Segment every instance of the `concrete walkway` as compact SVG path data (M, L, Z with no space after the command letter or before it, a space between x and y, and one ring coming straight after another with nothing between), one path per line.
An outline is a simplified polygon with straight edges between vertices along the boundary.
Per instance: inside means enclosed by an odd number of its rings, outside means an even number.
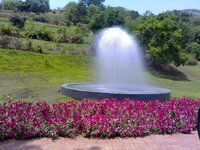
M113 139L100 140L94 139L88 139L81 137L74 139L61 138L55 141L46 138L40 139L22 141L12 140L0 142L0 150L200 150L200 141L198 138L197 132L193 132L192 134L184 135L186 134L166 135L153 135L143 138L137 138L119 139L121 138Z

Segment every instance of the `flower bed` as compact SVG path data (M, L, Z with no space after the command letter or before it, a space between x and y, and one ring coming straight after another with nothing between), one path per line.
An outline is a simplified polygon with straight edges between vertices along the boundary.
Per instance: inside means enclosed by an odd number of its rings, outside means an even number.
M142 101L130 100L119 101L115 99L107 100L109 99L101 100L85 100L78 102L69 102L50 104L43 102L32 103L28 102L16 102L8 104L0 104L0 140L15 138L16 139L42 137L50 137L55 138L60 136L65 137L74 137L78 135L82 135L86 137L111 138L116 137L134 137L145 136L151 134L161 134L184 133L189 133L195 129L197 113L197 111L200 106L200 99L196 100L188 98L183 98L179 99L173 99L167 102L152 101L146 102Z

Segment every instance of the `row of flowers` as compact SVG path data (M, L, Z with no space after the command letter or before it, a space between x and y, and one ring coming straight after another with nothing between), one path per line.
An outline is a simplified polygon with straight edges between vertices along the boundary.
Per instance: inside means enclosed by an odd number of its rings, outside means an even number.
M0 104L0 140L11 139L11 138L20 139L42 137L48 137L55 138L60 136L65 137L74 137L78 135L82 135L86 137L111 138L118 137L134 137L145 136L151 134L162 134L185 133L189 133L195 129L197 118L197 112L200 107L200 99L195 99L186 98L175 99L165 102L161 102L154 100L148 102L132 100L127 100L119 101L115 99L93 100L85 100L78 102L75 101L62 103L50 104L43 102L32 103L28 102L19 102Z

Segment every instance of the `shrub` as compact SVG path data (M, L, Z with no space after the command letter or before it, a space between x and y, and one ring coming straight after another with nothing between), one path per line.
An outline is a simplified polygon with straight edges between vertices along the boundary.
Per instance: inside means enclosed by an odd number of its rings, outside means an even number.
M83 36L80 34L76 34L78 35L73 36L71 40L72 43L83 43L84 41Z
M15 27L10 25L0 25L0 35L15 36L19 36L20 31Z
M10 42L10 39L12 39L8 36L0 36L0 47L3 48L7 48Z
M44 102L31 103L29 102L17 102L0 104L0 140L22 138L49 137L55 138L59 136L66 137L74 137L80 134L86 137L113 138L114 137L139 137L151 134L162 134L185 133L191 133L195 128L197 120L197 112L200 106L200 99L196 100L184 97L186 98L175 99L165 102L161 102L154 100L148 102L132 100L125 100L119 101L115 99L95 100L86 100L79 102L74 101L61 103L51 104Z
M0 36L0 47L2 48L11 49L24 50L25 48L23 42L22 43L21 39L14 37L4 36Z
M27 46L26 50L27 49L29 51L33 51L33 46L32 42L28 39L26 44Z
M197 65L198 63L198 62L195 57L196 56L194 56L191 54L187 54L188 60L186 62L187 65Z
M52 41L53 39L52 33L49 29L48 31L45 27L40 28L32 27L30 28L24 33L25 37L35 39L43 40L48 41Z
M42 16L36 16L33 20L38 22L42 22L47 23L49 22L48 19Z
M23 43L21 39L20 38L12 37L11 38L10 43L8 48L10 49L23 50L25 48Z
M67 43L71 42L71 37L66 34L58 34L54 36L55 41L54 39L54 41L60 43Z
M81 34L83 36L88 36L89 32L90 32L87 26L87 25L79 23L78 22L77 27L75 31L76 34Z
M16 16L12 16L10 19L10 21L12 25L22 29L25 25L26 21L26 18L22 17L18 15L14 15Z
M60 27L59 29L58 27L57 33L54 37L56 42L60 43L64 43L71 42L71 37L69 36L68 35L66 28L62 27Z
M43 50L41 46L39 45L35 47L33 51L34 52L39 53L43 53Z
M193 43L189 43L186 48L186 52L191 54L195 56L197 60L199 60L200 62L200 44L199 44L195 42L191 42Z

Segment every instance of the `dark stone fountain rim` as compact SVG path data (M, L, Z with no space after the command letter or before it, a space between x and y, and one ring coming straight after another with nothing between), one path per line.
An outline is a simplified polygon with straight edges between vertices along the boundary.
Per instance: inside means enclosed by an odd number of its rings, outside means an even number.
M100 99L109 98L116 98L120 100L121 99L128 98L140 100L162 100L160 101L169 100L170 98L170 90L164 88L160 88L149 86L147 87L153 89L155 89L150 92L148 91L145 93L144 91L143 93L139 91L137 92L129 90L130 91L125 91L119 92L120 88L118 91L106 91L106 89L102 90L91 88L93 86L100 86L103 84L95 83L67 83L61 85L61 93L65 95L71 96L71 97L79 99L92 98ZM84 88L88 86L91 89ZM130 88L136 86L129 86ZM81 89L80 87L85 87Z

